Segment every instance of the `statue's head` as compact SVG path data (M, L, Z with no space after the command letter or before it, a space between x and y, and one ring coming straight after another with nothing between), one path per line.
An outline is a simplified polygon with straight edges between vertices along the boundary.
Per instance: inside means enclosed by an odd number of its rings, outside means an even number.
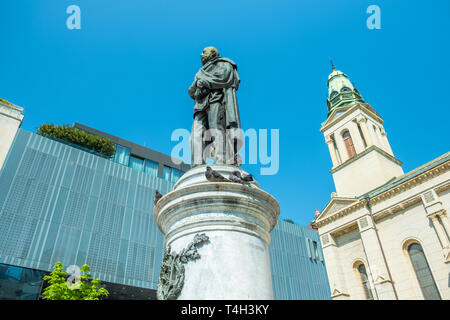
M210 46L212 47L207 47L203 49L201 56L201 60L203 65L204 65L209 61L214 58L219 56L219 54L218 50L214 47Z

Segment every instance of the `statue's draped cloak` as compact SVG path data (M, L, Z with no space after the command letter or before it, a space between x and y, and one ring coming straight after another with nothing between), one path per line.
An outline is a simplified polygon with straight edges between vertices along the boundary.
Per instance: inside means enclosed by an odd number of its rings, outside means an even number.
M222 57L218 57L209 61L198 71L190 88L189 91L190 96L195 100L194 109L194 115L198 112L208 109L210 103L221 102L225 109L226 115L226 128L229 129L231 128L240 129L240 119L236 96L236 91L238 88L240 80L237 71L237 65L230 59ZM203 81L208 90L208 94L202 98L195 98L194 95L197 88L197 80Z

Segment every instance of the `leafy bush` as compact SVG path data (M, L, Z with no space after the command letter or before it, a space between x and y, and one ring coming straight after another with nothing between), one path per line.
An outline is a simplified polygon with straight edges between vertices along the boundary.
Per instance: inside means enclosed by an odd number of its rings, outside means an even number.
M68 125L56 126L52 124L42 124L38 130L37 129L37 134L53 137L59 139L81 146L99 153L104 155L108 157L112 157L115 153L115 148L113 142L107 139L89 134L83 131Z
M77 278L75 278L75 283L68 283L68 274L63 271L63 264L59 261L55 263L53 271L48 275L44 276L44 279L50 284L43 292L43 300L98 300L102 296L108 296L109 292L104 288L100 287L100 279L91 279L90 268L87 264L83 265L80 270L81 271Z

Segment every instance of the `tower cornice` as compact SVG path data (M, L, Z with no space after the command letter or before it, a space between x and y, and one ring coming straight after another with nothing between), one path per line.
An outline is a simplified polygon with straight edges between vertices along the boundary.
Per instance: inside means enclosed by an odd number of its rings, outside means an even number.
M372 145L362 152L349 159L331 170L330 171L332 174L340 170L350 164L356 161L372 151L375 151L379 153L390 160L401 166L403 162L399 160L382 149L375 145Z
M365 112L370 116L382 124L384 121L373 109L370 105L366 103L362 104L363 103L359 103L354 105L341 107L333 110L326 121L323 122L320 131L323 133L332 126L338 122L344 117L350 114L356 110L360 109ZM337 118L333 118L336 113L340 112L340 111L344 112Z

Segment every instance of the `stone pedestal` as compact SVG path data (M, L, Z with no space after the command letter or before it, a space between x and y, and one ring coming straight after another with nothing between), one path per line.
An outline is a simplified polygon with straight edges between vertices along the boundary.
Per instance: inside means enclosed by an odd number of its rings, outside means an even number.
M165 237L166 252L162 268L162 279L158 290L159 298L184 300L189 299L199 300L208 299L273 299L269 252L270 232L276 225L280 210L278 203L271 195L261 190L256 182L247 185L231 182L210 182L205 178L206 164L194 168L185 173L170 192L160 199L154 209L154 218ZM237 170L244 174L249 174L242 169L229 165L209 165L227 179L231 172ZM166 295L160 295L163 290Z

